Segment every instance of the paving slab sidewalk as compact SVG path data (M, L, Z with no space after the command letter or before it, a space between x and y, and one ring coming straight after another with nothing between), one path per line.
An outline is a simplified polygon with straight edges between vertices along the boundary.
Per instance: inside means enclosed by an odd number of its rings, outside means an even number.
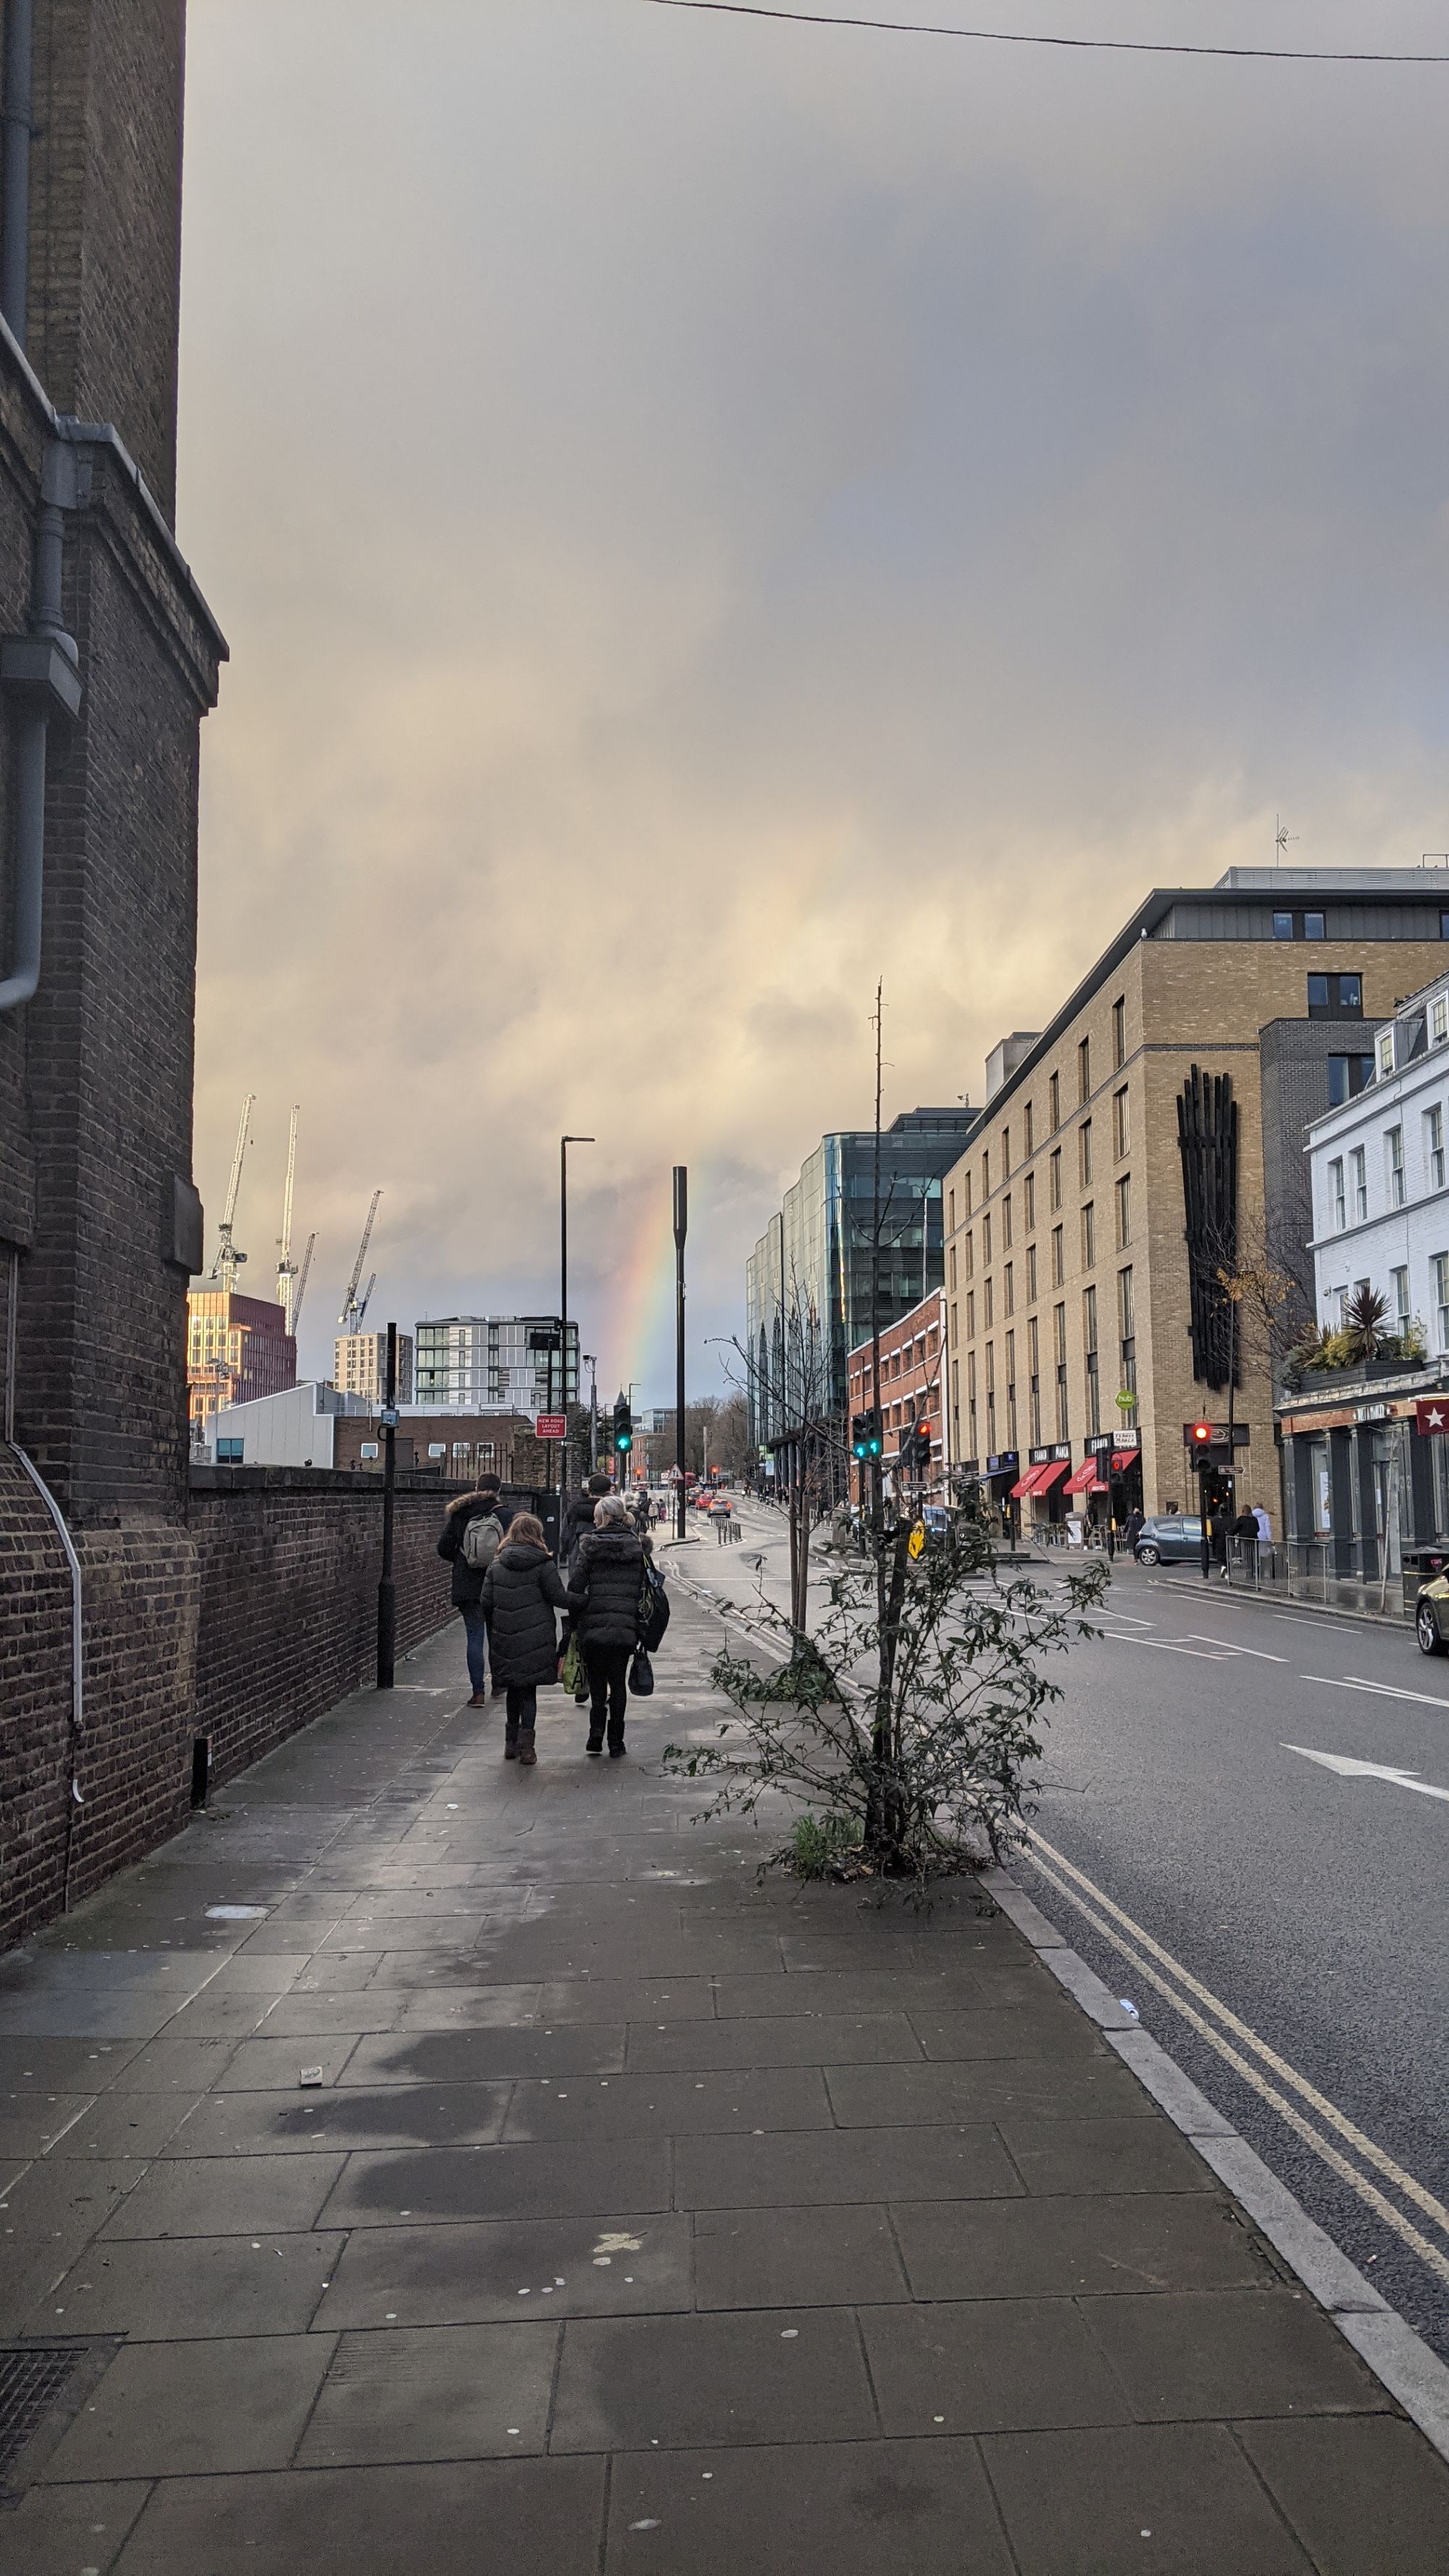
M574 1705L551 1694L532 1773L502 1763L500 1716L462 1708L460 1629L409 1658L394 1696L358 1695L219 1796L219 1809L0 1970L0 2331L86 2355L0 2507L0 2576L777 2576L1440 2576L1449 2560L1449 2471L1022 1934L978 1889L953 1887L929 1915L755 1876L762 1836L690 1822L698 1793L660 1775L662 1743L717 1726L714 1616L679 1595L654 1701L632 1707L627 1761L589 1761Z

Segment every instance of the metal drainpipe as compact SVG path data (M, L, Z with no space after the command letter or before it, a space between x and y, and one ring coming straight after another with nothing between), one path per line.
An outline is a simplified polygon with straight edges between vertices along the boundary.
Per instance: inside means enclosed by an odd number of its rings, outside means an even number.
M33 612L29 634L0 640L0 690L15 700L14 956L11 974L0 983L0 1014L27 1002L37 990L40 970L45 842L45 794L48 727L52 712L75 716L81 700L76 643L63 628L62 575L65 509L76 505L76 453L66 439L48 440L42 461L41 502L36 535Z
M30 157L32 134L33 0L6 0L3 107L0 118L3 129L3 241L0 245L0 309L22 351L26 348L28 289Z

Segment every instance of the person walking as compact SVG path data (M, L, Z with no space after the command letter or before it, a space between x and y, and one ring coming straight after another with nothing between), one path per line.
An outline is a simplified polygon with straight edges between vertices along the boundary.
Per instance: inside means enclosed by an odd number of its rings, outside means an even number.
M594 1516L597 1502L612 1490L612 1481L608 1474L601 1471L590 1475L581 1491L570 1499L565 1511L560 1538L559 1561L561 1568L567 1573L581 1537L594 1528Z
M517 1514L483 1581L482 1607L489 1624L495 1685L501 1680L506 1692L504 1757L531 1768L535 1763L536 1690L557 1680L558 1644L555 1611L567 1607L569 1598L557 1567L545 1544L543 1525L533 1514Z
M716 1528L717 1544L728 1544L730 1532L731 1508L728 1496L722 1491L716 1491L709 1507L709 1516Z
M652 1557L652 1543L635 1532L624 1496L610 1492L595 1504L595 1528L581 1538L570 1571L569 1601L588 1668L590 1683L590 1717L586 1751L595 1756L603 1750L607 1716L608 1750L613 1759L624 1756L628 1666L639 1638L639 1600L646 1552Z
M451 1599L464 1621L471 1696L468 1705L475 1708L486 1705L488 1629L481 1601L486 1574L512 1519L512 1507L503 1500L499 1477L490 1474L480 1477L476 1488L450 1503L437 1553L452 1564ZM502 1689L495 1672L495 1695Z
M1144 1525L1144 1514L1139 1506L1134 1506L1127 1519L1125 1534L1125 1544L1129 1554L1135 1558L1136 1547Z

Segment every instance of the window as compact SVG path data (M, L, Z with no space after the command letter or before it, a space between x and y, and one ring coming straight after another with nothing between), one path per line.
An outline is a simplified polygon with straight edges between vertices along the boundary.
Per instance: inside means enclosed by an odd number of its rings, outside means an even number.
M1029 1319L1027 1330L1028 1367L1029 1377L1029 1438L1032 1446L1041 1445L1041 1415L1038 1319L1034 1316Z
M1054 1132L1060 1126L1060 1075L1054 1071L1049 1078L1049 1112L1050 1132Z
M1342 1105L1347 1099L1358 1096L1373 1079L1374 1059L1372 1054L1361 1054L1331 1055L1327 1058L1329 1107Z
M1390 1274L1392 1294L1391 1301L1398 1331L1402 1334L1410 1320L1409 1272L1407 1267L1395 1267Z
M1115 1157L1120 1160L1130 1149L1129 1095L1125 1086L1113 1095L1113 1136Z
M427 1454L430 1459L442 1459L446 1454L446 1443L428 1443Z
M1128 1266L1121 1270L1118 1276L1119 1329L1120 1337L1124 1343L1132 1341L1135 1336L1134 1276L1132 1267Z
M1066 1311L1064 1303L1054 1307L1054 1357L1056 1416L1056 1437L1059 1443L1069 1440L1066 1346Z
M1060 1225L1052 1230L1051 1239L1051 1270L1052 1284L1059 1287L1064 1281L1064 1252L1063 1229Z
M1119 1248L1127 1248L1131 1242L1131 1178L1128 1174L1122 1176L1116 1186L1117 1241Z
M1083 1266L1090 1269L1095 1263L1095 1218L1093 1202L1087 1202L1081 1210L1081 1241Z
M994 1280L989 1276L985 1282L983 1293L985 1326L989 1331L994 1325Z
M964 1175L964 1215L969 1219L973 1212L973 1187L971 1174L968 1168Z
M1112 1009L1113 1043L1113 1064L1118 1068L1122 1067L1126 1059L1125 997L1119 997L1114 1003Z
M1010 1315L1014 1312L1014 1265L1008 1261L1004 1266L1003 1281L1003 1305L1005 1314Z
M1444 1042L1449 1036L1449 997L1442 995L1435 999L1431 1007L1431 1041L1436 1044Z
M1010 1129L1009 1124L1002 1130L1001 1157L1002 1180L1009 1176L1011 1170Z
M948 1234L954 1234L956 1227L956 1195L953 1188L948 1193L948 1207L947 1230Z
M1387 1132L1385 1140L1390 1204L1397 1207L1405 1203L1406 1188L1402 1126L1396 1125Z
M1010 1249L1013 1241L1013 1208L1012 1197L1009 1193L1003 1201L1002 1216L1002 1243L1004 1249Z
M376 1460L379 1456L379 1443L360 1443L359 1456L364 1461Z
M967 1292L965 1303L966 1319L966 1332L968 1341L974 1340L976 1329L976 1309L975 1290Z
M974 1230L968 1230L965 1237L965 1252L964 1267L967 1278L974 1276L974 1249L975 1241Z
M1025 1228L1029 1234L1035 1227L1035 1174L1030 1172L1025 1177L1023 1186L1024 1220Z
M953 1242L949 1248L948 1260L949 1282L950 1289L954 1292L958 1286L957 1265L957 1247Z
M1325 937L1325 917L1322 912L1308 911L1303 914L1303 937L1308 940L1322 941Z
M983 1153L981 1168L981 1181L983 1201L990 1196L990 1177L989 1152Z
M1394 1039L1393 1030L1390 1026L1379 1033L1376 1043L1376 1054L1378 1074L1381 1078L1391 1076L1394 1070Z
M243 1438L218 1437L215 1446L216 1462L238 1464L243 1462L244 1442ZM372 1454L377 1454L375 1448Z
M1017 1443L1015 1334L1009 1331L1005 1337L1005 1367L1007 1410L1007 1447L1014 1449Z
M1091 1086L1090 1059L1090 1037L1084 1037L1079 1043L1077 1051L1078 1086L1078 1105L1084 1104L1090 1096Z
M1434 1106L1425 1113L1425 1156L1429 1187L1433 1189L1443 1188L1445 1180L1445 1160L1442 1106Z
M983 1217L982 1228L983 1258L983 1267L990 1267L992 1260L992 1218L987 1212Z
M1362 1016L1362 978L1358 973L1335 975L1315 973L1307 977L1307 1003L1309 1018L1336 1017L1358 1018Z
M1293 936L1293 917L1291 912L1275 911L1272 916L1272 935L1275 940L1291 940Z
M1034 1105L1029 1102L1024 1105L1024 1152L1029 1157L1034 1149Z
M1038 1293L1037 1248L1034 1243L1027 1247L1026 1260L1026 1293L1028 1305L1035 1304Z
M1053 1149L1049 1162L1049 1207L1054 1211L1062 1206L1062 1165L1061 1148Z
M1089 1287L1083 1293L1083 1321L1088 1435L1093 1436L1100 1432L1100 1383L1097 1338L1097 1297L1095 1288Z
M1438 1347L1441 1354L1449 1354L1449 1252L1433 1256L1432 1264L1438 1333Z
M1083 1122L1079 1132L1079 1181L1081 1185L1090 1185L1093 1176L1092 1163L1092 1122L1090 1118Z
M1328 1168L1329 1193L1332 1222L1336 1231L1345 1230L1347 1218L1344 1184L1344 1160L1340 1157L1330 1161Z

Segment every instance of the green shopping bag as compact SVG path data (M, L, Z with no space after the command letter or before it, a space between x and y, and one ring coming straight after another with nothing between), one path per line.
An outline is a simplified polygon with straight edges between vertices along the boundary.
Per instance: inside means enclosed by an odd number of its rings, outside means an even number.
M560 1664L559 1677L562 1688L575 1696L588 1688L588 1677L585 1661L577 1635L571 1634Z

